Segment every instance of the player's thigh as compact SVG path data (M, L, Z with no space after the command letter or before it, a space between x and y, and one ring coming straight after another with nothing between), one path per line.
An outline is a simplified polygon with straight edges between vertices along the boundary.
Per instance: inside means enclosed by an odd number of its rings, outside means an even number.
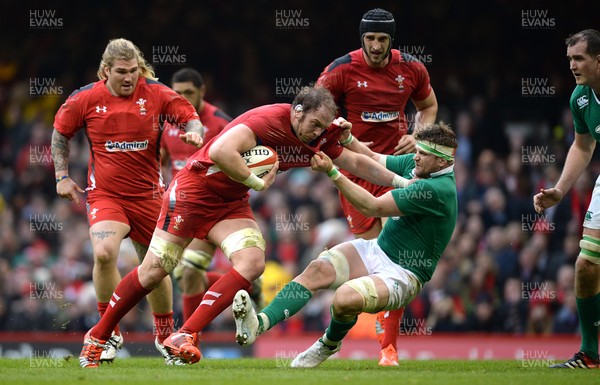
M348 273L349 279L352 279L368 275L368 271L361 257L359 252L355 246L350 242L345 242L336 246L331 249L333 251L337 251L342 254L345 258L348 264L349 274Z
M130 230L129 225L121 222L110 220L97 222L90 227L89 231L94 257L97 260L106 261L116 259L119 251L122 240L126 237Z

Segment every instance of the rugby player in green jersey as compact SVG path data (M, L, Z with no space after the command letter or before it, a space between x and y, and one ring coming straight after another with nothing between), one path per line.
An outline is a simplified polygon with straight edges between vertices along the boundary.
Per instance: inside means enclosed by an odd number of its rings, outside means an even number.
M578 32L566 39L568 63L577 83L570 99L570 107L575 129L575 138L569 150L561 176L554 188L544 189L534 196L533 201L536 211L540 213L560 202L590 163L597 141L600 141L600 45L600 31L589 29ZM600 324L600 176L596 181L591 201L583 222L583 235L580 245L581 249L575 264L575 293L582 340L580 350L565 362L550 366L552 368L599 368L598 341L598 332Z

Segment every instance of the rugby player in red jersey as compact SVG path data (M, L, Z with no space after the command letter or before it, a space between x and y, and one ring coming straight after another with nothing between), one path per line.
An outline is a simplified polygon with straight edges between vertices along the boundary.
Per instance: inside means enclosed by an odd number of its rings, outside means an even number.
M399 185L408 181L392 173L367 156L350 151L339 144L340 134L351 125L341 121L331 124L338 109L329 91L321 87L304 87L291 104L276 104L263 106L250 110L232 121L224 130L193 155L171 183L164 196L161 213L145 260L120 282L112 298L114 304L87 336L80 358L83 367L97 367L97 353L109 337L112 329L129 310L161 282L177 264L185 247L193 238L206 239L219 247L232 263L232 269L211 286L204 296L200 305L182 327L163 342L166 349L185 363L196 363L202 355L196 345L196 334L201 331L230 304L238 290L250 288L252 282L263 273L265 265L265 241L255 220L249 204L249 189L263 191L274 182L276 172L296 167L308 167L311 159L318 151L322 151L332 158L335 164L371 181L385 185ZM300 154L289 162L277 162L268 174L261 178L253 174L242 159L241 154L257 145L266 145L281 153Z
M98 71L99 80L73 92L56 113L51 147L56 179L58 196L80 203L79 194L85 191L68 177L69 141L83 127L90 144L90 157L88 166L86 206L94 258L93 279L101 317L111 303L111 297L121 278L116 264L122 239L130 237L141 261L146 254L161 207L160 196L164 190L159 159L160 124L164 118L186 128L181 139L189 144L202 145L203 127L194 108L188 101L166 86L155 80L154 73L138 48L130 40L114 39L109 42L102 56ZM171 280L162 281L155 292L147 296L153 312L157 346L173 329ZM112 361L124 341L115 323L96 361Z
M377 7L365 13L360 23L359 32L362 48L353 51L335 60L324 69L316 83L329 89L340 107L347 112L345 117L352 125L352 135L362 142L370 143L370 148L377 153L398 155L415 151L415 141L412 135L408 135L409 124L405 112L409 99L416 108L413 131L435 121L438 107L435 94L430 84L429 74L424 65L412 56L392 48L395 31L395 20L391 13ZM378 322L384 329L384 335L378 335L382 350L379 364L383 366L398 365L396 342L399 326L404 310L400 309L378 314ZM350 229L356 238L371 239L376 238L382 229L385 218L366 217L350 204L344 196L340 193L340 201ZM342 172L353 181L377 197L382 195L392 188L373 184L346 171Z
M182 303L183 321L187 320L200 303L206 289L220 278L220 273L206 271L211 263L216 248L212 243L199 239L194 239L184 251L181 263L173 271L173 276L178 283L182 294ZM222 130L232 119L220 109L205 100L206 88L202 75L193 68L184 68L174 73L171 80L171 86L173 90L188 100L195 108L204 126L204 143L208 142ZM184 167L189 157L198 151L198 147L184 143L179 137L184 132L177 126L165 122L161 143L161 157L163 164L168 163L169 182L175 177L178 171Z

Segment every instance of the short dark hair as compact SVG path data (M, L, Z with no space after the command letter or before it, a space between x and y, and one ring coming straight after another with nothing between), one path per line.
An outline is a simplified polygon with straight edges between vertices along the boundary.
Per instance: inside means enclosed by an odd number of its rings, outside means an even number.
M567 47L570 47L582 41L587 42L587 48L586 53L592 56L600 55L600 31L593 29L586 29L572 35L568 37L565 41Z
M292 108L295 108L301 104L302 111L307 112L318 110L323 105L333 115L332 120L337 112L338 108L331 93L327 88L320 86L310 87L305 85L296 96L292 104Z
M199 72L194 69L190 68L183 68L172 75L171 83L186 82L192 82L195 87L199 88L204 85L204 81L202 76Z
M450 126L442 121L438 122L440 123L434 124L430 124L417 131L414 135L416 140L423 140L431 142L436 144L445 146L453 148L457 148L458 146L456 135Z

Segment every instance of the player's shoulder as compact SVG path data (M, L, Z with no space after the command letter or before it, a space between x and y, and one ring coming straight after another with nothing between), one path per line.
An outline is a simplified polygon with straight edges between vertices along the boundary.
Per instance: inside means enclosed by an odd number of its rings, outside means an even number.
M151 89L165 89L171 90L171 88L167 86L163 83L157 80L147 78L143 77L140 77L138 81L138 86L148 87Z
M73 91L69 96L69 98L71 98L77 96L81 97L93 91L93 90L101 85L102 81L98 81L96 82L90 83Z
M572 93L570 98L570 102L572 109L578 109L580 110L588 106L590 102L591 87L582 85L577 85L574 89Z
M335 70L339 71L342 70L358 60L357 53L360 53L360 50L356 50L337 58L327 67L326 72L331 72Z

